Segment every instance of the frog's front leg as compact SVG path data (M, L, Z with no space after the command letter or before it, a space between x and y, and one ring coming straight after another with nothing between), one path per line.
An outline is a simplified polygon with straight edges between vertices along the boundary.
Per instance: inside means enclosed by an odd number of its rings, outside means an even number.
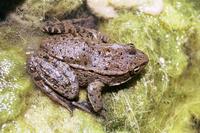
M103 107L102 97L101 92L102 94L102 89L104 86L105 85L101 82L99 81L95 81L89 84L87 89L88 93L88 98L92 106L92 107L95 112L99 112Z
M104 116L104 114L102 114L104 110L103 105L102 96L101 92L102 94L102 89L104 86L105 85L101 82L99 81L95 81L91 83L90 83L87 88L88 94L89 103L87 102L82 102L78 103L76 102L72 102L72 104L85 111L90 113L94 112L99 114L100 115Z

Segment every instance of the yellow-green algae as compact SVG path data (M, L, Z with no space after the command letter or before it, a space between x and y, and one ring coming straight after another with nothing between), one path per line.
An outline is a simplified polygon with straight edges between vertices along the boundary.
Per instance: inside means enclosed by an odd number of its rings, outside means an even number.
M24 74L25 73L23 69L25 68L24 63L25 59L21 57L16 48L15 52L14 50L5 51L0 49L0 71L1 69L0 76L0 124L1 124L18 116L24 107L25 103L24 101L24 97L29 88L31 83Z
M64 108L54 103L45 95L39 90L32 86L29 77L26 73L25 62L25 48L31 46L38 45L41 39L44 35L36 28L45 17L45 12L49 12L53 16L61 16L66 11L70 11L80 5L82 1L76 0L71 3L75 3L75 6L71 6L69 1L62 0L58 2L54 0L45 1L31 0L27 0L22 7L15 15L11 15L19 24L13 23L12 26L4 26L0 27L0 68L5 70L0 72L0 84L5 85L0 92L0 100L2 99L0 107L8 107L0 112L0 123L1 127L0 132L7 133L20 132L61 132L59 133L68 132L76 133L83 132L104 132L105 127L108 132L158 133L159 132L180 133L189 132L194 133L199 130L198 120L200 122L199 95L200 84L199 82L200 78L198 74L200 71L199 65L200 55L200 33L199 22L200 6L198 0L191 1L187 0L176 0L178 1L169 0L165 1L165 7L164 11L160 16L154 17L137 12L121 12L120 17L101 24L101 30L108 34L113 41L126 43L133 42L136 47L144 51L148 54L150 61L144 72L128 83L122 86L117 87L105 94L104 101L108 116L105 121L99 119L82 111L75 110L73 117L70 117L69 112ZM64 6L64 8L56 7L58 5ZM68 2L70 4L58 4ZM118 89L115 93L114 89Z
M31 84L30 80L27 79L26 71L24 71L25 65L25 55L23 50L22 52L23 46L22 48L23 44L22 38L21 40L20 37L16 35L16 30L13 28L11 31L11 27L6 26L0 28L0 81L0 125L1 125L6 122L15 118L25 109L25 96L30 89ZM12 44L12 49L11 47Z
M177 80L173 81L174 87L175 85L173 92L180 96L176 98L177 105L176 107L173 115L169 120L171 128L170 127L170 132L175 133L186 133L191 132L198 133L200 130L200 108L199 110L200 104L200 75L199 77L200 70L199 66L200 56L200 29L199 20L193 26L191 29L188 34L191 38L189 38L188 42L186 45L188 54L190 57L190 64L187 71L178 79L178 83Z
M130 85L118 87L119 92L114 92L105 96L106 105L108 112L108 118L105 124L109 132L125 131L137 133L172 132L180 133L184 132L184 128L186 128L188 132L198 132L200 129L194 129L192 119L192 115L194 115L196 119L200 119L199 116L200 108L197 107L199 103L199 78L198 74L200 69L196 70L195 65L190 65L191 58L187 51L189 47L192 55L200 50L197 47L200 41L195 39L199 38L194 31L199 30L196 25L199 25L199 10L195 10L195 2L190 2L185 0L171 1L169 0L165 2L165 7L164 11L160 16L154 17L137 12L136 14L131 13L126 11L120 14L119 18L114 19L104 23L101 27L101 30L107 33L114 42L119 42L128 43L133 42L136 47L142 49L148 54L150 61L146 69L146 72L130 83ZM194 64L200 63L196 59ZM193 42L189 40L195 40L197 41ZM185 48L186 43L189 46Z
M29 104L28 108L24 114L16 119L16 120L9 123L3 125L2 132L16 132L18 133L30 131L30 132L59 133L81 133L83 132L92 133L94 132L101 133L103 132L103 128L101 127L100 123L94 122L96 121L94 117L88 114L78 110L74 110L73 117L71 117L68 111L64 108L54 103L47 97L38 90L34 90L29 93L30 98L28 99L27 104Z

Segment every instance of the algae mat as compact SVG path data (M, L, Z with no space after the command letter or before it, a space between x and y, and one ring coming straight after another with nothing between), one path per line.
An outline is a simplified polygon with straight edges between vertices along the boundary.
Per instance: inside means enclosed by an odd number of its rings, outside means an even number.
M1 24L0 29L0 123L1 127L0 132L6 133L9 132L49 132L58 132L62 133L67 132L77 133L88 132L121 132L144 133L158 133L162 132L173 133L198 133L200 130L200 69L200 5L198 0L188 1L190 0L180 0L174 1L170 0L166 0L164 11L158 16L152 16L141 13L134 10L127 11L123 10L119 10L119 17L106 21L99 22L99 29L110 37L112 42L128 43L132 42L138 48L144 51L148 54L150 61L144 72L140 74L137 78L124 85L114 88L117 89L104 94L104 101L108 116L107 120L102 120L79 110L75 110L73 118L70 116L68 111L51 101L34 86L26 72L26 52L30 49L38 47L41 41L46 35L41 32L39 28L46 12L54 16L62 16L65 12L69 12L77 8L84 3L80 0L75 0L46 1L28 0L22 4L21 9L10 15L11 22ZM83 90L81 98L85 98L85 93Z

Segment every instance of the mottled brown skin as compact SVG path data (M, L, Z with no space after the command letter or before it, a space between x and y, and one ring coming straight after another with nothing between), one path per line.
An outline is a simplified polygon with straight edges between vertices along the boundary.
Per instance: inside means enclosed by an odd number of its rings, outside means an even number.
M54 35L44 40L39 49L36 53L30 56L27 63L28 71L32 77L36 85L44 92L53 100L59 103L65 107L71 112L72 112L73 107L78 107L85 111L89 112L93 112L97 113L102 114L103 110L103 105L101 93L103 86L113 86L122 84L129 80L141 71L145 67L148 62L148 58L146 54L130 45L116 44L109 44L107 38L99 32L95 30L86 28L73 24L69 21L58 21L53 23L51 21L44 26L43 31ZM84 102L78 103L75 99L79 94L79 87L87 87L89 102ZM110 87L105 87L108 89Z

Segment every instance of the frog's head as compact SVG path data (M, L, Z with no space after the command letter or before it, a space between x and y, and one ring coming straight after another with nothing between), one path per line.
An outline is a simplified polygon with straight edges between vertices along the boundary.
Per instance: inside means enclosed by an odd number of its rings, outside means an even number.
M133 75L137 74L142 70L143 70L146 65L147 65L149 60L147 55L143 52L142 51L135 48L134 53L134 55L132 55L132 60L131 58L132 62L131 65L132 63L131 70L131 75Z

